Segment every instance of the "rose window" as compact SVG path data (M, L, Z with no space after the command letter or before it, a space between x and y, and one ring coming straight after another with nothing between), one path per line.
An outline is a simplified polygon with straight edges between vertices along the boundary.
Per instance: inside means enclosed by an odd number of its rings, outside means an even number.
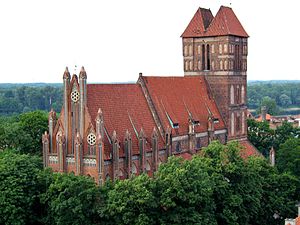
M87 136L87 140L88 144L92 146L96 144L96 138L95 134L91 133Z
M75 91L72 91L71 96L72 101L76 103L77 101L78 103L79 97L79 92L77 90L73 90Z

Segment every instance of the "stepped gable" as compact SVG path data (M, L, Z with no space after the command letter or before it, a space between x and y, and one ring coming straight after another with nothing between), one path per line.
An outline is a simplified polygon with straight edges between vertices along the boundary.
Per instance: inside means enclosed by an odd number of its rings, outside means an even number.
M95 120L99 107L103 113L104 125L107 132L104 139L105 149L106 155L109 155L109 153L112 149L109 139L111 140L114 129L116 131L117 137L120 142L120 157L124 156L124 147L123 145L126 129L131 133L133 154L139 154L138 140L137 136L140 132L141 128L143 128L146 138L146 150L151 150L151 137L153 130L156 126L148 107L147 103L140 86L137 84L87 84L87 96L88 94L87 105L93 122L95 125ZM159 135L159 146L160 150L164 146L163 141Z
M187 38L190 37L202 37L219 36L232 35L242 37L249 37L247 33L244 29L240 22L233 11L230 7L221 6L218 12L214 18L213 17L210 11L211 10L199 8L181 37Z
M172 136L186 135L188 132L188 128L189 112L195 121L199 121L201 125L195 126L195 133L208 131L208 117L210 116L210 112L215 119L219 119L215 126L215 130L225 129L225 126L214 100L210 95L207 88L205 78L202 76L169 77L149 77L145 76L143 78L159 117L165 129L169 126L173 128ZM177 123L179 128L175 128Z

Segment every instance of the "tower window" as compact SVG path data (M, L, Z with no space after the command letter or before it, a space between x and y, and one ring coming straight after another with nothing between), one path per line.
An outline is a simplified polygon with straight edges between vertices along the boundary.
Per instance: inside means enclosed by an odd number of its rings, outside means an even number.
M233 104L234 104L234 87L235 86L231 85L230 90L230 103Z
M244 104L245 102L245 89L244 85L242 85L241 92L241 103Z
M191 45L189 45L189 56L192 56L193 54L193 46Z
M228 47L227 49L227 44L224 44L224 53L227 53Z
M239 86L237 86L237 104L240 104L241 102L241 91Z
M219 53L222 54L222 46L223 45L219 44Z
M193 61L190 61L189 64L189 68L192 72L193 68Z
M232 111L231 116L231 136L234 136L235 131L234 126L235 122L234 124L234 114Z
M225 60L224 65L224 70L227 70L228 69L228 65L226 64L228 64L227 60Z
M187 59L185 62L185 69L186 71L189 70L188 65L189 65Z
M199 59L198 64L198 69L201 70L201 61Z
M186 44L184 47L184 56L187 56L188 54L188 46Z
M223 62L224 61L220 60L220 70L223 70Z
M198 53L200 56L201 52L201 45L198 45Z
M203 61L202 66L202 70L205 70L205 46L206 45L202 44L202 63Z
M206 47L207 53L207 70L210 70L210 49L208 43Z

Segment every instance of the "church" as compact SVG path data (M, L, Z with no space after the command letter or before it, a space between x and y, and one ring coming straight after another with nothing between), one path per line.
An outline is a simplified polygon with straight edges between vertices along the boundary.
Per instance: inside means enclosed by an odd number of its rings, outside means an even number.
M56 112L52 110L49 114L49 131L42 135L44 167L50 167L57 172L72 172L77 175L85 175L93 177L100 186L106 180L125 179L134 175L146 173L152 176L160 164L166 162L169 156L174 155L189 159L212 141L217 140L224 144L231 140L238 140L243 147L241 153L243 157L259 154L247 139L247 107L246 103L247 95L247 56L248 48L247 43L248 35L231 8L222 6L214 17L210 9L199 8L182 34L182 45L184 76L145 76L140 73L136 83L128 84L88 84L86 71L83 66L78 75L70 75L67 67L63 74L63 106L58 119L56 119Z

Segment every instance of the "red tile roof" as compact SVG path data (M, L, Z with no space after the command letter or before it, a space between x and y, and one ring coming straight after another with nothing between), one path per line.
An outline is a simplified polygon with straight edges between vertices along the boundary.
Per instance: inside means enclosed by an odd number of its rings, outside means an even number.
M186 29L182 35L182 37L187 37L197 35L205 35L205 32L209 25L213 19L214 18L210 10L210 9L199 8L196 12L194 16L190 22Z
M164 128L172 127L171 123L179 123L179 128L173 130L173 136L188 134L188 127L189 111L192 115L194 120L199 121L200 125L195 127L195 132L206 132L208 129L208 124L209 110L215 118L219 119L219 123L215 123L215 130L226 128L214 100L210 95L208 91L206 82L204 76L186 76L184 77L143 77L151 98Z
M221 6L218 12L214 18L211 13L210 10L199 8L181 37L199 37L220 36L231 35L243 37L249 37L238 19L231 8L227 7ZM207 24L211 21L209 25Z
M88 107L93 123L94 123L99 107L103 111L104 124L108 134L111 138L114 130L116 131L118 140L121 142L121 148L120 157L123 153L123 144L125 133L127 129L131 133L133 153L138 154L139 153L138 140L136 136L136 132L139 133L142 127L146 136L147 143L146 147L148 151L151 147L151 140L153 128L157 128L151 114L145 98L140 86L137 84L87 84L87 93L88 97L87 102ZM106 151L111 151L111 146L107 138L104 139ZM163 149L163 141L159 136L159 147Z
M192 158L192 154L188 152L183 152L181 153L175 154L176 157L181 157L185 160L191 160Z
M249 140L242 140L244 141L239 141L240 145L241 143L242 148L241 152L241 156L245 159L251 156L261 156L261 153L251 144Z
M266 121L270 121L271 119L271 115L270 114L266 114ZM260 115L256 120L256 121L261 122L262 122L262 115Z

